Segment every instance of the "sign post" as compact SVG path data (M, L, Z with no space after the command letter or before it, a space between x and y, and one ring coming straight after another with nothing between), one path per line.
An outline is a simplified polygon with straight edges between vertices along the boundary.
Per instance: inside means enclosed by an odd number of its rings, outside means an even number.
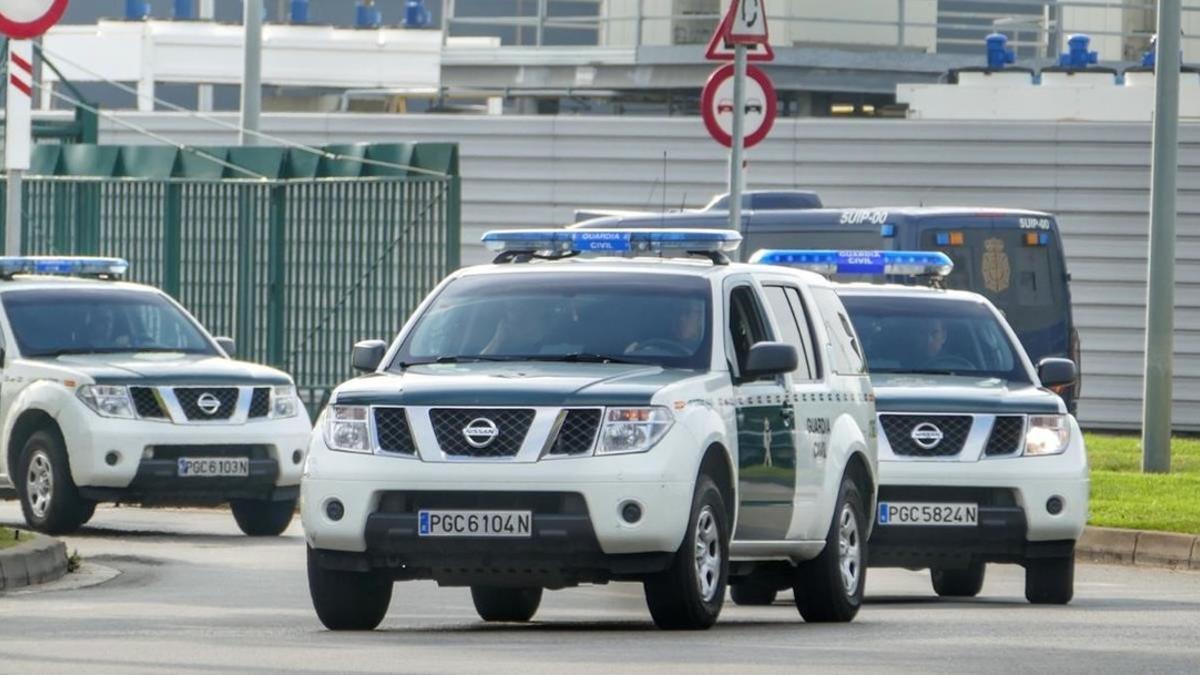
M39 36L60 20L68 5L68 0L0 0L0 32L9 38L7 70L8 75L5 126L6 209L5 214L5 255L20 255L22 243L23 199L22 184L24 172L29 169L32 149L32 100L34 79L32 39Z
M760 142L771 129L777 110L777 102L773 85L762 70L748 68L748 60L768 61L775 57L770 47L764 0L734 0L710 41L706 53L707 60L725 61L732 54L733 64L721 67L710 76L702 95L702 112L706 126L714 139L730 148L729 179L729 220L731 229L741 231L742 194L744 186L744 150ZM753 76L753 84L748 83L747 75Z

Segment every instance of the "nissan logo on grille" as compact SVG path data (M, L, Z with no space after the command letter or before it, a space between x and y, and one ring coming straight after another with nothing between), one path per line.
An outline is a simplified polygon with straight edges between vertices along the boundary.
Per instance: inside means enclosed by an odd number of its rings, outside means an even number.
M212 416L218 413L221 407L221 403L219 399L211 393L207 392L198 397L196 404L199 409L208 416Z
M912 439L917 445L926 450L930 450L938 446L944 438L944 434L938 427L928 422L924 422L914 427L910 435Z
M462 431L464 437L469 445L475 448L483 448L491 444L499 434L499 430L496 424L492 420L485 418L478 418L471 421Z

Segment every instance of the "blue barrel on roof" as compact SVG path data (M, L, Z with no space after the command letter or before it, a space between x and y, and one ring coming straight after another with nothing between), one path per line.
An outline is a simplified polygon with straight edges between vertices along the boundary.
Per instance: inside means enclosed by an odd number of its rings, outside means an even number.
M362 29L372 29L379 28L382 24L382 12L375 7L373 0L360 0L356 8L356 14L355 27Z
M138 21L146 19L151 14L151 7L148 0L126 0L125 5L125 20L131 20Z
M407 0L405 7L404 27L410 29L418 29L428 27L432 21L430 12L424 5L424 0Z
M1013 64L1015 61L1015 56L1013 50L1007 47L1008 37L999 33L994 33L987 36L985 40L987 52L987 66L989 70L1002 70L1008 64Z
M290 5L290 22L293 24L307 24L309 21L309 0L291 0Z

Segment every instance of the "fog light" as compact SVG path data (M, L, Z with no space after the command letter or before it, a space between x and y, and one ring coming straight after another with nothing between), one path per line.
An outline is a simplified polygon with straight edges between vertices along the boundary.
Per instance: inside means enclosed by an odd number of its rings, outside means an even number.
M120 458L120 454L114 451L109 451L105 456L105 461L107 465L111 466L115 466L119 462Z
M329 519L333 521L339 521L343 518L345 511L343 503L336 499L332 499L326 503L326 514Z
M302 462L303 458L303 452L300 450L294 450L292 458L294 464L298 465Z
M625 501L621 507L621 516L624 521L629 524L636 524L642 517L643 513L641 505L633 501Z
M1062 498L1058 496L1054 496L1049 498L1046 504L1046 510L1051 515L1058 515L1064 510L1064 502Z

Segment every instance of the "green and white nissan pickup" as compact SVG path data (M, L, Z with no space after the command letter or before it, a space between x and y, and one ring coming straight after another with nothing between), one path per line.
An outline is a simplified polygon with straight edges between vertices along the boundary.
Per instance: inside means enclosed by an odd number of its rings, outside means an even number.
M432 579L445 586L469 586L479 615L488 621L527 621L535 614L545 589L614 581L641 582L654 623L664 628L705 629L717 620L729 585L753 595L792 587L800 614L808 621L850 621L860 607L876 488L876 447L873 395L852 325L830 284L816 274L758 265L730 264L724 253L736 249L741 237L728 231L523 231L489 233L483 240L500 254L494 264L454 272L433 291L390 344L369 340L354 346L353 365L368 374L338 386L314 433L302 482L302 516L308 545L309 587L318 618L330 629L373 629L385 618L395 580Z
M213 337L173 299L155 288L121 281L129 263L111 258L32 258L0 258L0 447L0 488L15 489L29 527L52 534L74 532L92 517L97 503L204 504L230 503L238 526L249 535L279 535L294 517L303 456L312 427L289 376L272 368L231 359L232 341Z

